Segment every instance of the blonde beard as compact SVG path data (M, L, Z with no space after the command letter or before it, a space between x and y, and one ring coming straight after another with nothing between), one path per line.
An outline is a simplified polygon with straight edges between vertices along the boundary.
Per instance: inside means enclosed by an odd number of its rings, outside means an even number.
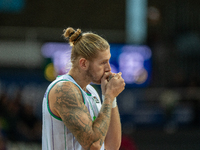
M89 79L92 83L97 84L101 84L101 77L99 80L94 77L92 72L94 72L92 68L91 67L90 65L88 69L86 72L86 79Z

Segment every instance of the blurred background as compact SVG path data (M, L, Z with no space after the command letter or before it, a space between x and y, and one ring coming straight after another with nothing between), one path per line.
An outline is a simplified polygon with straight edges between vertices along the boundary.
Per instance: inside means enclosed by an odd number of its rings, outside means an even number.
M122 121L123 135L121 150L200 150L200 126L200 56L200 1L196 0L117 0L113 1L105 0L97 1L87 0L62 0L58 1L52 0L0 0L0 150L37 150L41 149L41 128L42 112L41 107L43 96L48 85L55 77L55 76L66 72L65 68L68 61L70 48L66 41L62 38L63 29L68 27L79 28L84 32L91 31L100 35L106 39L111 45L111 49L112 57L110 62L112 67L113 72L121 71L126 82L126 89L118 96L118 104ZM94 86L100 94L100 86L94 85Z

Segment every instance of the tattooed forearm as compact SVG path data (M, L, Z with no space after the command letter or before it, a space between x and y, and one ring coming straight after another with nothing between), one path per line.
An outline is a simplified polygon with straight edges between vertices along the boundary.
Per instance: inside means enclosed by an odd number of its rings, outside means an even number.
M99 143L101 147L103 143L103 142L105 139L105 137L107 133L109 127L111 114L112 107L111 106L112 102L110 100L106 100L106 98L103 104L100 112L98 117L95 121L93 125L95 130L96 130L99 135L100 138Z
M111 111L111 105L109 104L103 104L102 107L101 111L100 111L98 119L95 123L95 124L98 129L102 134L103 135L105 135L105 132L107 132L107 127L108 129L110 119Z
M109 119L110 117L111 109L111 105L109 104L104 104L104 108L102 109L103 115L104 113L106 117L107 116Z

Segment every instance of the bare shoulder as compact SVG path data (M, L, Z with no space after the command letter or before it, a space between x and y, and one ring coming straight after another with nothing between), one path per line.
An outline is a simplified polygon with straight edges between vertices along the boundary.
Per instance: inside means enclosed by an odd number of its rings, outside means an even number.
M65 124L68 128L73 127L74 127L75 123L77 125L79 121L83 121L83 119L86 121L92 122L90 115L87 108L84 103L82 93L80 89L73 83L69 81L64 81L57 83L52 89L49 96L50 96L50 107L53 112L60 117ZM70 121L71 119L71 123Z
M49 96L50 96L52 107L53 108L60 112L61 114L63 110L69 109L73 109L75 107L81 106L83 101L82 93L81 92L79 88L73 83L69 81L60 81L62 82L58 82L52 89Z

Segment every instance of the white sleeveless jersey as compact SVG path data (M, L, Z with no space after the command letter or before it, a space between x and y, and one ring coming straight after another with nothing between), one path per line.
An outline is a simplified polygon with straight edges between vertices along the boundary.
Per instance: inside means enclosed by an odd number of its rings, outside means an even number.
M98 94L94 88L90 85L86 86L87 89L91 94L86 93L73 79L70 75L66 74L61 76L60 76L54 81L49 85L44 96L43 101L43 108L42 106L43 112L42 110L43 116L42 137L42 150L83 150L83 149L79 143L70 131L64 124L62 121L62 119L54 115L51 111L49 107L48 98L49 91L51 90L54 85L60 81L70 81L74 83L81 90L84 101L84 103L88 109L89 112L93 121L94 121L96 117L97 117L101 107L101 102ZM104 144L103 144L100 150L104 150Z

